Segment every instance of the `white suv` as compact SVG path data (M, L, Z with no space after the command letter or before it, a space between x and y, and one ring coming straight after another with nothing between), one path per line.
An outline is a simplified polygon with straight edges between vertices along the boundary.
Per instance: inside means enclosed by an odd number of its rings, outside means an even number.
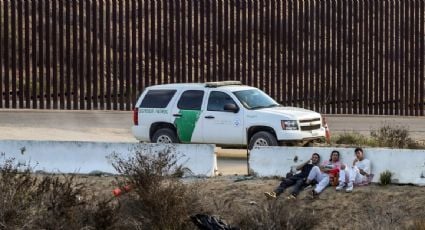
M247 146L250 150L255 146L272 146L290 144L297 142L305 144L317 140L322 140L325 136L325 129L322 124L322 119L319 113L301 108L281 106L269 96L257 88L243 85L237 81L226 81L222 82L155 85L146 88L137 101L133 116L134 124L132 131L137 140L161 143L212 143L221 146Z

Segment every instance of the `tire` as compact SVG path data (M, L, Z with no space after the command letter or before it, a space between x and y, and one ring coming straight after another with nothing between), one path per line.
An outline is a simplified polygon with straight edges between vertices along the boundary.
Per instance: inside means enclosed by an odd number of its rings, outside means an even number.
M161 128L155 132L152 138L152 142L155 143L162 143L166 144L173 143L179 143L177 136L173 130L169 128Z
M256 146L277 146L278 144L278 142L275 136L272 134L268 132L264 131L261 131L256 133L251 137L248 148L250 149L250 150Z

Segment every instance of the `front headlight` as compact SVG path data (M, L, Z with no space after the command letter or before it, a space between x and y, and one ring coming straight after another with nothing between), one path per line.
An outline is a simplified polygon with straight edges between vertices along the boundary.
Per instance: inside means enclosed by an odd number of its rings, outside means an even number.
M281 123L282 129L285 130L298 130L298 124L296 120L282 120Z

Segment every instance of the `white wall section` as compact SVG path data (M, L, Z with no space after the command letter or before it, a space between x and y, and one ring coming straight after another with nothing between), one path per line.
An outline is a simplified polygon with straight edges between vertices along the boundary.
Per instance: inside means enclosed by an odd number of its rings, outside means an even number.
M261 147L253 149L250 153L250 161L249 159L250 168L259 176L283 176L293 168L311 158L312 153L317 152L321 157L321 161L328 159L332 150L339 150L342 162L351 166L354 159L354 148L329 148L307 147ZM425 150L397 149L373 148L363 148L366 158L370 160L372 165L373 182L379 182L380 173L386 170L393 172L393 183L407 184L410 183L420 185L425 185Z
M190 169L195 176L213 176L217 167L217 163L216 156L214 152L214 145L183 144L169 145L149 144L127 143L90 142L70 141L26 141L4 140L0 142L0 152L5 154L5 158L15 158L17 162L28 163L32 166L37 166L33 169L53 173L89 173L95 171L117 174L108 158L113 153L118 154L121 158L126 159L134 153L136 148L143 149L143 152L153 153L167 149L175 153L178 159L178 163Z

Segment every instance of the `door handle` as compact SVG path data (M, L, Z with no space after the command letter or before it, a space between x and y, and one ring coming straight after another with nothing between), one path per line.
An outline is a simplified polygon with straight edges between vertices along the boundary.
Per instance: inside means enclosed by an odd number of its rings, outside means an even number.
M182 117L182 114L173 114L174 117Z
M209 116L205 116L206 119L212 119L216 117L210 115Z

